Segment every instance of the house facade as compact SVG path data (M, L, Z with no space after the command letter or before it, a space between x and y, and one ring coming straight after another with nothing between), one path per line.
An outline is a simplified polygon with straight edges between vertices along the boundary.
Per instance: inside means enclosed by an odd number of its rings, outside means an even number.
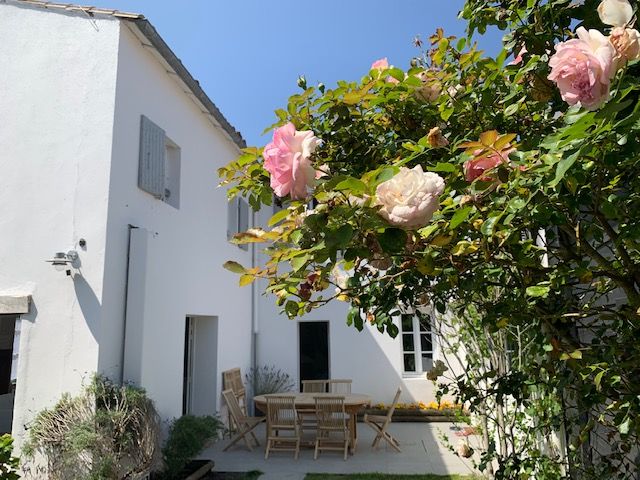
M185 412L212 414L220 408L221 371L238 366L246 370L251 365L252 291L238 288L235 276L221 267L227 259L250 264L251 253L227 242L227 228L239 228L240 217L228 227L225 190L217 188L216 169L236 157L244 143L145 18L135 14L40 2L0 1L0 53L4 65L0 72L0 169L3 178L0 201L0 353L2 360L0 398L1 427L7 432L10 424L19 444L27 425L37 412L54 404L64 392L76 392L95 372L143 386L155 401L161 417L168 420Z
M352 378L353 391L370 394L375 402L390 402L398 386L403 387L403 401L433 401L434 388L424 375L441 352L429 325L414 318L397 319L401 332L395 340L367 325L361 333L345 324L347 305L337 301L293 322L283 317L271 296L261 294L267 286L260 280L251 287L238 288L237 276L221 268L228 259L248 266L264 260L258 248L230 244L232 234L266 223L274 212L269 209L252 214L243 200L227 203L225 191L217 186L216 170L236 157L245 144L147 20L138 14L30 0L0 0L0 54L5 61L0 73L0 170L4 182L0 194L0 359L0 430L12 432L20 444L35 413L53 405L64 392L75 393L97 372L119 382L131 382L145 388L165 421L187 413L212 414L223 409L221 371L239 366L244 373L254 365L272 365L289 374L295 382L315 378Z

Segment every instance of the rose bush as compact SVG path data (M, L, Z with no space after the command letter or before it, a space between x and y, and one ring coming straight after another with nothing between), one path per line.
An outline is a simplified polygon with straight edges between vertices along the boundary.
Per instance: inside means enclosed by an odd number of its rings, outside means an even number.
M583 1L466 0L461 16L468 22L468 38L457 39L437 31L404 71L394 67L364 71L361 81L341 81L333 88L305 85L276 116L275 130L290 124L324 140L305 156L304 188L292 189L294 174L274 182L264 149L252 148L219 172L231 195L243 194L257 210L282 193L283 208L264 226L236 236L238 243L268 243L266 264L245 267L229 261L227 268L239 273L242 286L262 278L288 317L300 316L337 298L350 304L346 323L363 330L365 322L392 336L398 336L401 316L430 314L429 319L448 359L467 365L463 373L440 366L429 373L441 393L451 395L467 407L484 435L476 466L496 479L631 479L637 472L640 422L640 306L640 63L633 58L632 37L627 58L616 28L633 29L625 0ZM505 31L503 50L489 58L476 48L472 36L493 26ZM415 92L423 87L422 71L438 81L440 93L427 101ZM322 165L328 166L325 177L307 182ZM294 165L288 150L283 147L282 166ZM513 52L522 52L519 63L508 62Z

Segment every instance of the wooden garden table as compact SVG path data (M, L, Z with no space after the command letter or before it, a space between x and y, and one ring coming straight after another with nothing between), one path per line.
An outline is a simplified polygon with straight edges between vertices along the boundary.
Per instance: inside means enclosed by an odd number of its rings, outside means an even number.
M357 415L359 411L371 405L371 397L367 395L354 393L345 394L327 393L299 393L283 392L283 393L260 395L253 398L254 404L259 410L266 414L266 397L271 396L275 396L290 395L294 396L294 401L295 407L304 410L311 410L315 409L315 397L321 397L325 396L332 397L344 397L345 410L349 417L348 425L350 436L350 453L355 453L357 438Z

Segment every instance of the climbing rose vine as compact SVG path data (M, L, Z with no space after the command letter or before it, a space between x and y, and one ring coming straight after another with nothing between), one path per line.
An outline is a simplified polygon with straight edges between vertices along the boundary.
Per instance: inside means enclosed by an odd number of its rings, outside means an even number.
M243 195L256 210L280 206L267 223L235 236L237 243L255 243L267 255L265 265L244 266L228 261L225 267L239 274L241 286L259 279L289 318L301 316L331 301L345 301L349 307L346 323L361 331L366 325L396 337L404 318L417 315L430 322L445 352L424 380L437 382L439 394L452 396L469 410L483 445L470 456L480 470L498 479L632 479L638 474L640 426L640 262L640 47L634 5L626 0L467 0L460 14L467 22L467 37L455 39L440 29L426 39L415 38L416 56L401 70L384 58L364 65L360 81L340 81L332 88L298 79L299 92L290 97L287 107L276 111L273 140L263 148L251 147L219 172L230 196ZM492 58L479 50L474 40L492 26L504 31L502 50ZM450 358L466 366L463 373L449 366Z

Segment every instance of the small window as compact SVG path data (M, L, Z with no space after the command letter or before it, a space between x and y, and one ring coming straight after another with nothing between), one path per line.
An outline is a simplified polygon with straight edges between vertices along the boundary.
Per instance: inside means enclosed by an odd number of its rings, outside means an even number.
M181 151L179 146L177 145L167 137L165 137L166 142L165 143L165 170L164 193L162 200L177 209L180 207L180 184L181 162Z
M227 239L231 240L235 234L249 230L249 205L245 199L235 196L228 204L228 216ZM248 250L248 244L240 245L238 246L244 250Z
M425 373L432 368L434 352L433 343L433 336L431 326L431 320L429 316L423 313L415 314L403 314L401 317L401 329L403 364L404 373L415 374Z

